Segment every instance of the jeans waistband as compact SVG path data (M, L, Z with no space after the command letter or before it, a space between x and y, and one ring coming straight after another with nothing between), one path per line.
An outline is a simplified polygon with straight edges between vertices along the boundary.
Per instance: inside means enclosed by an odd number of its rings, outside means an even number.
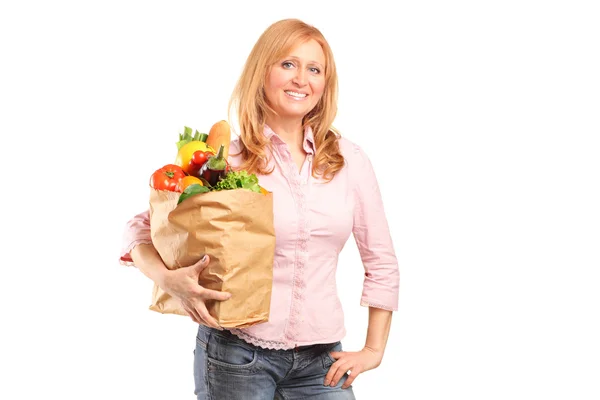
M295 348L291 349L277 350L260 347L246 341L230 332L229 330L225 329L221 331L217 329L200 324L198 331L198 339L206 343L207 343L211 334L227 338L229 340L243 344L257 350L265 352L294 352L298 353L307 351L322 350L335 346L337 343L321 343L309 345L296 346Z

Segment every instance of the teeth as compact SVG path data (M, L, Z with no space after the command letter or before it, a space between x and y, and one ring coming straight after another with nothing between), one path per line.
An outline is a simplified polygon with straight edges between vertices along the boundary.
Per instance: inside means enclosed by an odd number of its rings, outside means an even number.
M295 97L302 97L302 98L307 96L307 94L303 94L290 91L284 91L288 94Z

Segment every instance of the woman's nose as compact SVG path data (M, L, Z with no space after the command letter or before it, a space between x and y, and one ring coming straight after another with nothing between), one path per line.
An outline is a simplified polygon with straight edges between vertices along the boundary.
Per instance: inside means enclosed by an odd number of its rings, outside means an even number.
M294 77L293 82L299 86L305 86L307 83L307 76L306 71L302 69L298 69L297 72L296 76Z

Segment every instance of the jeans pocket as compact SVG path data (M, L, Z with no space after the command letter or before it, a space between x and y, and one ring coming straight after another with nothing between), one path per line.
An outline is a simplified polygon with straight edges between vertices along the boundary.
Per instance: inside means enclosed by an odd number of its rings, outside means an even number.
M206 350L207 348L207 343L203 338L197 337L196 340L196 348L200 347L201 349Z
M247 344L241 342L241 339L235 340L216 334L212 334L209 339L206 350L209 368L224 370L233 373L250 373L254 372L258 359L258 351Z
M199 324L199 325L196 337L196 346L202 348L200 349L206 350L207 348L207 344L211 334L211 329L213 328L209 328L203 325Z
M341 342L338 342L329 347L322 353L322 357L323 365L325 369L329 369L333 363L337 360L332 357L331 352L335 352L342 351L342 347Z

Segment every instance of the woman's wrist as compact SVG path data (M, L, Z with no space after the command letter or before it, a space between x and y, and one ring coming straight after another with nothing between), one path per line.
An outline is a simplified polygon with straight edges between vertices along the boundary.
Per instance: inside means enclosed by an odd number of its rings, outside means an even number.
M370 346L367 343L364 347L364 350L366 350L372 353L381 357L382 359L384 352L385 348L377 348Z
M382 358L385 350L391 324L392 312L388 310L381 309L373 307L369 307L369 321L367 335L364 348L378 355Z

